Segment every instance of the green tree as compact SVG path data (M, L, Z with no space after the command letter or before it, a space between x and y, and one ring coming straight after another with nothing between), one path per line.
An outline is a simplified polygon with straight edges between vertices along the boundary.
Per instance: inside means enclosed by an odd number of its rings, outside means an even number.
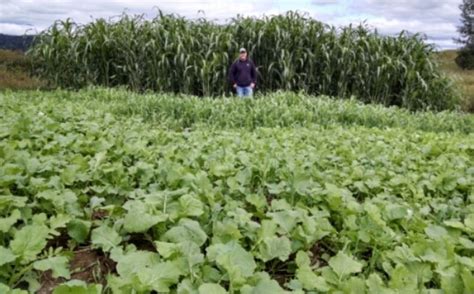
M474 69L474 0L463 0L463 2L460 6L461 12L461 21L462 25L458 27L458 31L461 35L461 37L455 40L459 43L463 45L456 60L457 64L464 69Z

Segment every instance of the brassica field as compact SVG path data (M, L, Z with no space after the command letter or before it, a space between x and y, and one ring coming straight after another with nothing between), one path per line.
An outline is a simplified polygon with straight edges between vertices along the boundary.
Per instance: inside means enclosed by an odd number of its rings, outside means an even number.
M251 100L199 98L185 95L139 94L126 91L97 88L77 91L0 92L0 265L0 293L190 293L474 293L474 116L455 112L428 112L412 113L402 109L362 104L354 100L340 100L283 92L259 96Z

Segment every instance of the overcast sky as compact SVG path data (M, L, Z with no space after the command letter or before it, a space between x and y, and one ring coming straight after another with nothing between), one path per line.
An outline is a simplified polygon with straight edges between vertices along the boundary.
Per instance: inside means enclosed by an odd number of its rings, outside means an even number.
M153 17L156 13L158 7L165 12L175 13L192 18L203 16L198 11L204 11L206 17L222 21L238 14L256 16L276 14L291 10L296 10L308 13L319 20L337 26L365 21L372 27L376 27L383 34L395 34L403 30L427 34L428 41L444 49L457 46L451 39L457 36L456 27L459 22L460 11L458 7L461 0L315 0L267 0L249 1L219 0L215 1L203 0L176 0L155 1L147 0L138 1L130 0L107 0L103 1L95 0L0 0L0 33L19 35L30 29L32 33L46 28L55 20L71 17L76 22L85 23L97 18L114 16L126 12L136 14L145 14L149 17Z

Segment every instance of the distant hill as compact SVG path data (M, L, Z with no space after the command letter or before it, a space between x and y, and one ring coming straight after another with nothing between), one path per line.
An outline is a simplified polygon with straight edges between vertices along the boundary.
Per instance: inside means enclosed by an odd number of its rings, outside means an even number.
M0 49L17 50L26 51L31 44L33 40L34 36L16 36L10 35L0 34Z

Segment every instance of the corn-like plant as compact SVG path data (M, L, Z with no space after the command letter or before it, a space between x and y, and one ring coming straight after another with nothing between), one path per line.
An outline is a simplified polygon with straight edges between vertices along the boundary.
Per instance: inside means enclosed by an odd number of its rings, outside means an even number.
M342 97L356 96L363 101L402 106L413 110L424 109L442 110L456 107L458 94L447 77L443 76L432 59L433 47L425 44L419 35L410 35L403 32L395 37L382 36L362 25L345 27L339 29L326 25L303 14L292 12L282 15L261 18L237 17L224 24L218 24L204 19L190 20L174 15L166 15L160 12L153 20L147 20L140 16L123 15L115 19L106 20L100 19L85 25L79 25L69 20L56 22L47 30L38 36L29 54L35 62L34 72L56 85L67 88L78 88L88 85L115 86L124 85L136 91L151 90L209 96L228 94L231 90L228 80L228 68L235 59L238 47L246 47L258 68L259 75L258 88L262 91L291 90Z

